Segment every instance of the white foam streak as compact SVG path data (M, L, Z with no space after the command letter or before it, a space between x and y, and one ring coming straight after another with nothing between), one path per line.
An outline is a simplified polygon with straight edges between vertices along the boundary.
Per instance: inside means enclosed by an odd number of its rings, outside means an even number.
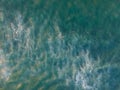
M8 66L7 64L7 60L5 58L5 54L4 56L3 51L4 50L0 49L0 79L3 79L5 81L9 80L9 76L12 74L10 73L11 71Z

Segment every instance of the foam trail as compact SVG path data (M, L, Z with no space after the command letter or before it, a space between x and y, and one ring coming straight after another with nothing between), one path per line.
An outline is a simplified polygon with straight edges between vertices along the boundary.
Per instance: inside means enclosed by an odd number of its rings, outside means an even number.
M9 67L8 68L8 63L6 59L2 49L0 49L0 80L7 81L9 80L9 76L11 75L11 71Z

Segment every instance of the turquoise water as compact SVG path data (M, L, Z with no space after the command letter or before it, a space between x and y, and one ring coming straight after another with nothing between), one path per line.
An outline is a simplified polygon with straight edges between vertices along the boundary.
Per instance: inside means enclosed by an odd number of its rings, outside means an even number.
M59 0L61 1L53 0L6 0L0 0L0 90L120 90L120 38L119 40L120 32L120 2L116 0L73 0Z

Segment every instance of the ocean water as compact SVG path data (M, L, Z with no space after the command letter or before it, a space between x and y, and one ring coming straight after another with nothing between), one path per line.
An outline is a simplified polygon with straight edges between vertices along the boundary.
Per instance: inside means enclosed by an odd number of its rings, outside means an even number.
M120 36L120 0L57 0L0 0L0 90L120 90Z

